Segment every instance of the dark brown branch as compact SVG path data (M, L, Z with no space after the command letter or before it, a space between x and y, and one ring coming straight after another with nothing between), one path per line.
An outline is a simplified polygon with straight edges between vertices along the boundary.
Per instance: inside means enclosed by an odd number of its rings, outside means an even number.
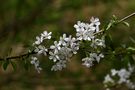
M31 52L29 52L21 55L15 56L11 56L4 58L0 58L0 61L9 60L15 59L13 60L15 60L19 58L29 57L29 56L37 53L33 51Z

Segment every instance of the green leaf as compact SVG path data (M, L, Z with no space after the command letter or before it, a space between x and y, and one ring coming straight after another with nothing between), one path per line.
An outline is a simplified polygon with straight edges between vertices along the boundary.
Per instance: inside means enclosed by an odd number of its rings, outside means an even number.
M111 20L108 25L107 24L106 30L108 30L117 22L115 20Z
M135 48L133 47L128 47L127 50L135 51Z
M9 60L6 60L3 64L3 69L6 70L9 64Z
M110 22L107 26L106 30L109 30L112 25L112 22Z
M114 15L112 16L113 20L117 20L117 17Z
M11 62L11 64L14 70L16 70L17 65L16 64L15 62Z
M128 27L131 25L127 22L123 21L123 24Z
M129 37L133 44L134 43L135 45L135 39L131 37Z

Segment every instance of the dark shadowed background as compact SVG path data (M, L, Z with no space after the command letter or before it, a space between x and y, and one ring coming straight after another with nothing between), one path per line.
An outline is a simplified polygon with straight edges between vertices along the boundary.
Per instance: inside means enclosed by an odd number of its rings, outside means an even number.
M5 57L12 47L12 51L9 56L18 55L25 53L29 50L29 46L32 44L35 39L35 37L45 30L53 32L56 35L61 35L64 33L71 34L75 34L75 30L73 26L78 20L88 22L92 16L100 18L101 24L101 28L107 23L108 23L112 15L116 15L118 18L122 18L127 15L135 11L135 0L0 0L0 57ZM21 60L14 61L17 65L17 69L14 71L10 65L5 72L1 66L0 73L0 90L105 90L102 83L104 77L114 65L108 57L102 61L91 68L87 68L81 65L81 57L84 56L80 54L73 57L71 61L68 64L67 68L61 71L56 71L58 72L51 71L52 62L45 57L41 57L41 65L43 68L43 70L39 75L36 71L32 66L27 70L24 69ZM129 35L135 38L135 17L126 20L131 24L129 29L121 24L115 28L110 32L113 35L114 43L127 43L130 45ZM118 89L114 88L113 90L129 90L125 87L121 85Z

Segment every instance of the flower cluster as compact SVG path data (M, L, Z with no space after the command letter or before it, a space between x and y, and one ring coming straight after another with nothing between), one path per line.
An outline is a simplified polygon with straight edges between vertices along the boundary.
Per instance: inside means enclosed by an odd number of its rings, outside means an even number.
M33 44L34 48L34 52L38 53L37 54L37 55L44 54L46 57L47 53L49 55L49 59L53 61L55 63L52 67L51 70L58 71L56 70L61 70L66 67L66 64L74 54L76 54L80 47L80 43L84 42L82 41L86 41L90 42L89 46L85 46L93 48L93 50L90 50L89 57L84 58L81 60L85 63L82 64L85 65L87 67L89 67L93 65L93 61L97 61L99 64L100 59L104 57L104 56L101 52L101 50L99 50L103 47L105 47L105 41L103 36L99 37L97 37L94 35L100 31L99 28L100 23L98 18L94 18L92 17L90 21L92 22L88 23L85 23L78 21L78 23L74 25L74 26L76 30L76 36L74 37L70 35L68 36L65 34L64 33L62 37L60 37L59 41L55 40L53 46L52 44L48 50L42 43L45 39L51 39L51 34L53 33L47 33L47 30L40 34L42 35L36 37L36 41ZM37 64L39 66L39 62L35 62L33 63L35 66L35 69ZM37 69L39 73L39 71L37 68L36 71ZM38 63L36 64L34 63ZM100 49L99 48L100 46Z
M48 50L44 45L43 47L42 43L43 41L49 39L51 39L51 36L52 32L50 32L48 33L47 31L43 31L45 32L41 33L41 35L36 37L36 41L33 43L34 51L35 53L36 51L37 55L44 54L46 57ZM37 57L34 56L34 58L32 55L31 60L32 58L31 64L33 64L34 65L36 70L40 73L40 71L43 69L39 66L39 62L37 58Z
M100 59L104 57L104 56L101 52L100 54L100 50L97 51L97 48L100 47L105 47L105 41L103 36L100 38L98 38L94 35L100 31L99 28L100 23L98 18L95 18L94 20L93 16L90 21L92 22L90 23L85 23L78 21L78 23L73 26L76 28L76 32L77 32L76 34L77 40L91 41L91 43L89 47L95 48L93 49L95 50L91 52L88 57L82 59L83 63L84 61L83 65L87 66L85 67L89 67L93 66L93 61L97 61L99 64Z
M76 38L75 38L71 36L67 37L66 34L63 34L63 37L60 37L60 39L57 43L57 41L54 41L54 45L51 45L50 47L51 51L48 53L50 54L49 59L53 60L54 62L58 62L54 65L53 65L51 70L57 71L55 70L61 70L61 69L66 67L66 63L69 59L70 57L71 59L72 55L77 53L77 50L79 50L79 43Z
M99 27L100 23L98 18L95 18L94 20L93 16L90 21L92 22L90 23L85 23L78 21L77 24L74 25L75 29L76 27L76 31L77 33L76 34L77 40L85 40L92 41L90 40L94 39L95 35L94 37L94 33L98 33L99 31Z
M104 57L104 55L102 53L98 55L97 53L90 53L89 57L83 58L82 61L84 61L83 65L87 66L85 67L89 67L93 66L93 62L96 61L99 63L100 59Z
M38 62L37 57L31 57L32 61L31 59L31 65L32 63L35 67L35 68L38 72L39 74L42 69L39 65L39 60Z
M39 45L46 39L51 39L51 36L52 32L48 33L46 32L48 31L43 31L45 32L41 33L41 36L37 36L36 39L36 41L32 44L35 45Z
M127 87L131 89L135 89L135 84L132 82L131 82L130 78L132 73L133 73L135 68L129 64L128 66L128 70L124 68L123 68L119 70L112 69L111 71L111 75L107 74L105 77L104 82L103 82L105 86L107 89L108 90L109 88L110 83L112 85L118 84L122 84L125 83ZM117 80L113 79L116 77L120 78Z

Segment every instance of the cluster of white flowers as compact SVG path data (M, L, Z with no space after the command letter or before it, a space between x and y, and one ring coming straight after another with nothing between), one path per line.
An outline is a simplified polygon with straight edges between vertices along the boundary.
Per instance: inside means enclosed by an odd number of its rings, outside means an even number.
M84 40L91 41L90 47L95 48L95 51L97 48L98 47L105 47L105 41L103 35L100 39L95 36L95 34L99 32L100 31L99 28L100 23L98 18L95 18L94 20L93 16L90 21L92 22L90 23L85 23L78 21L78 23L73 26L76 28L76 32L77 32L76 34L77 40L81 40L79 41ZM85 67L89 67L93 66L93 61L97 61L99 64L100 59L104 57L105 56L101 53L98 53L101 51L96 52L98 51L93 52L95 53L91 53L90 52L89 57L83 58L82 61L84 61L83 65L87 66Z
M35 45L39 45L46 39L51 39L51 36L52 32L50 32L48 33L47 31L43 31L45 32L41 33L41 36L37 36L36 39L36 41L32 44Z
M54 65L53 65L51 70L57 71L55 70L61 70L61 69L66 67L66 63L69 59L70 57L71 59L72 55L77 53L77 50L79 50L79 43L76 38L75 38L71 36L67 37L66 34L63 34L63 37L60 37L60 39L57 43L57 41L54 41L54 45L51 45L50 48L51 49L49 53L50 54L49 59L53 60L54 62L58 62Z
M105 40L103 36L101 39L95 38L97 39L92 39L91 47L95 48L96 49L98 47L104 47L105 49Z
M115 85L116 84L121 84L125 83L126 84L128 88L133 89L135 89L135 84L133 82L132 83L130 79L131 75L134 71L134 67L129 64L128 66L128 70L124 68L123 68L119 70L112 69L111 71L111 75L107 74L105 77L104 82L103 82L105 86L107 89L108 90L109 90L109 84ZM113 79L115 76L116 78L116 76L120 78L117 80Z
M35 67L35 68L38 72L39 74L42 69L39 65L39 60L38 62L37 57L31 57L32 61L31 59L31 65L32 63Z
M83 41L87 41L90 42L90 45L85 47L88 47L95 48L95 50L96 51L89 51L94 53L89 53L89 57L84 58L81 60L85 63L82 64L88 67L89 67L93 65L93 61L97 61L99 64L100 59L104 57L104 56L99 49L97 51L96 49L99 47L105 47L105 41L102 35L101 38L95 36L95 33L98 33L100 31L99 28L100 23L98 18L94 18L92 17L90 21L92 22L88 23L85 23L78 21L78 23L74 25L74 26L76 30L76 35L77 36L73 37L70 35L68 36L65 34L64 33L62 37L60 37L59 41L54 41L54 44L49 47L51 48L47 49L43 44L42 46L42 42L46 39L51 39L51 34L53 33L47 33L47 31L44 31L41 35L36 37L36 41L33 43L34 49L35 47L34 51L38 54L36 55L43 54L46 56L48 53L49 55L49 59L53 61L55 64L53 65L51 70L58 71L56 70L61 70L66 67L66 64L73 55L76 54L80 47L80 43ZM38 63L38 66L39 68L39 63L40 62L35 62L31 64L37 65ZM37 68L38 72L40 71ZM33 62L33 57L32 60Z
M41 45L44 40L51 39L51 36L52 32L47 33L49 32L45 31L43 31L45 32L41 33L41 35L36 37L36 40L33 44L34 48L34 52L38 53L37 54L37 55L44 54L46 57L48 50L45 46ZM31 60L32 58L31 63L32 64L36 67L35 68L38 72L39 74L42 69L39 65L39 62L37 58L37 57L34 56L34 58L32 55Z
M76 34L77 40L85 40L92 41L90 40L94 39L95 35L94 37L94 33L98 33L99 31L99 27L100 23L98 18L95 18L94 20L93 16L90 21L92 22L90 23L85 23L78 21L77 24L74 25L75 29L76 27L76 31L77 33Z
M93 62L96 61L99 63L100 59L104 57L104 55L102 53L98 55L97 53L90 53L89 57L83 58L82 61L84 61L83 65L87 66L85 67L89 67L93 66Z

